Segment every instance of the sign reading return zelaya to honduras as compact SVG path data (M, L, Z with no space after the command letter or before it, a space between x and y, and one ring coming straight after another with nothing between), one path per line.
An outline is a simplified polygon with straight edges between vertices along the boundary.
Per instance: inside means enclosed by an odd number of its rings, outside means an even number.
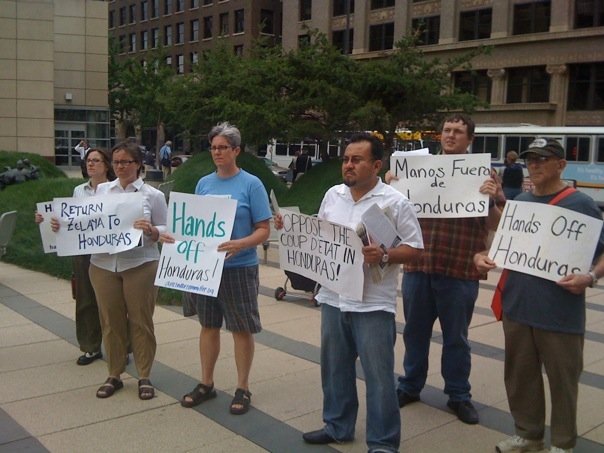
M488 255L500 267L556 281L567 275L574 273L588 273L604 221L568 209L541 203L514 201L507 201Z
M139 193L126 193L74 198L54 198L53 203L53 215L57 217L60 224L60 228L56 235L56 250L58 256L69 256L102 253L116 253L131 249L138 245L142 236L142 230L133 228L134 221L143 217L143 195Z
M280 209L283 220L283 227L279 232L279 245L280 267L284 270L290 271L304 276L347 298L355 300L362 300L364 279L363 268L362 242L354 230L341 225L284 209Z
M491 169L490 160L490 154L482 153L476 154L391 156L391 171L398 179L391 182L392 186L404 194L411 202L415 208L418 218L454 218L487 216L489 209L489 195L479 193L479 188L490 176Z
M195 195L175 192L171 192L168 208L168 232L172 234L176 240L174 244L164 243L154 285L215 297L218 294L226 252L217 252L218 245L229 240L231 236L238 201L225 197Z

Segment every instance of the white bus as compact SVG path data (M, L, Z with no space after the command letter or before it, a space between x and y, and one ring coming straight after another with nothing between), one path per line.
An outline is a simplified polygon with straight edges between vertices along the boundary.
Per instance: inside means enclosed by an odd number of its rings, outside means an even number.
M577 188L591 196L601 208L604 208L604 127L546 127L530 125L520 125L516 126L476 126L474 139L471 149L472 153L490 152L494 168L503 166L506 153L511 150L519 152L527 149L529 144L537 137L544 137L557 139L562 145L566 151L566 158L568 164L562 176L566 180L572 181Z

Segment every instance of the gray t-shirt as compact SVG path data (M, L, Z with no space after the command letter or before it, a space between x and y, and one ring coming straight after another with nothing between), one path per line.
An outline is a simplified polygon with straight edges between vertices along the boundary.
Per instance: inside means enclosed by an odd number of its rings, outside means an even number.
M575 295L557 285L555 282L538 277L514 271L510 271L503 292L503 310L506 317L513 321L549 331L577 334L585 334L585 294ZM593 200L582 192L577 191L559 201L556 206L568 209L601 219L603 214ZM536 196L528 192L524 192L517 196L515 201L524 201L544 203L549 203L558 193L546 196ZM600 236L594 259L604 251L604 228Z

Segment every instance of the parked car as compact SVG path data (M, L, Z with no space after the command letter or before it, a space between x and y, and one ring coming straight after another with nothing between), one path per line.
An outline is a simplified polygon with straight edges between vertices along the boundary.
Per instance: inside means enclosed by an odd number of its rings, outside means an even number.
M284 182L287 182L289 169L284 167L280 166L271 160L265 157L259 157L272 172L276 176Z

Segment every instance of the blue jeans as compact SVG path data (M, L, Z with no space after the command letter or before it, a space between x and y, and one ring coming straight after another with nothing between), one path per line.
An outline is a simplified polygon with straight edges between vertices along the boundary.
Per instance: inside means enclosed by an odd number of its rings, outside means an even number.
M321 374L324 399L323 408L323 417L326 432L339 441L353 440L358 408L358 399L356 385L356 359L359 358L365 375L367 412L366 431L367 444L370 450L375 449L397 452L400 442L401 420L395 389L394 368L394 353L393 349L396 338L396 331L394 314L381 311L362 313L343 312L326 304L322 304L321 336Z
M404 273L402 289L405 324L403 336L405 345L404 367L405 375L398 378L398 390L414 395L419 395L425 384L427 378L429 349L434 322L438 317L443 335L443 345L441 363L441 372L445 382L444 392L449 396L449 401L463 401L471 399L469 378L471 367L471 357L468 336L468 328L472 318L475 303L478 293L478 281L465 280L449 277L439 274L429 274L421 272Z

